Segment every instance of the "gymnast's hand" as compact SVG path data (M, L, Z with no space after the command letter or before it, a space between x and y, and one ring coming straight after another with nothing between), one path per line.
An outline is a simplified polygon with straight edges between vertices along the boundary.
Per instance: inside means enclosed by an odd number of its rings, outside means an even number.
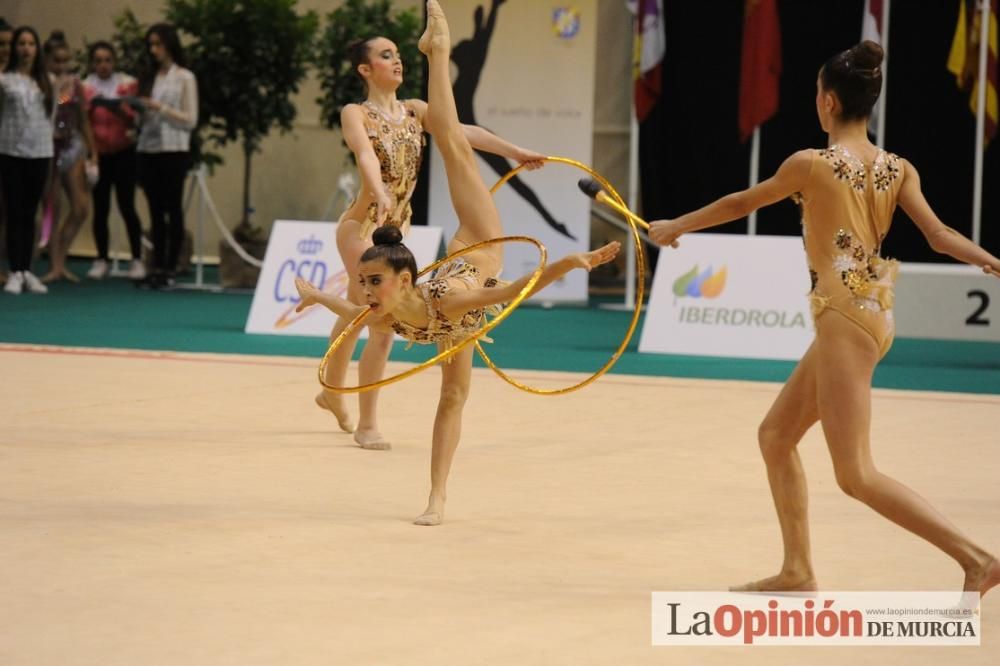
M991 275L995 277L1000 278L1000 266L992 266L988 264L982 267L983 272L988 275Z
M661 246L669 246L675 248L679 246L677 239L683 232L680 228L676 220L657 220L650 223L648 235L653 242Z
M573 264L573 268L582 268L589 271L596 267L610 262L617 256L620 250L621 246L618 241L614 241L592 251L575 254L568 257Z
M514 158L517 162L527 170L531 171L541 168L545 163L546 156L540 153L521 148L517 148Z
M393 202L390 196L382 189L372 193L375 199L376 209L376 226L382 226L385 222L389 213L393 206Z
M295 285L300 297L300 301L295 310L296 312L300 312L306 308L318 303L318 297L321 292L312 285L312 284L298 276L295 281Z

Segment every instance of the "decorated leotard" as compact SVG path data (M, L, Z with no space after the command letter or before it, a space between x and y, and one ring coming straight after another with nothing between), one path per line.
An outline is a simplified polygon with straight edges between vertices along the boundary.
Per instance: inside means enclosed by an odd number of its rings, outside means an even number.
M839 144L813 151L806 187L792 198L801 206L803 234L812 285L810 296L812 314L818 328L827 310L843 315L870 334L879 348L880 355L884 355L891 345L894 333L892 310L898 261L883 258L880 253L881 245L890 227L902 181L902 161L895 155L880 149L870 167Z
M486 314L498 314L502 308L501 304L467 312L458 319L450 319L440 311L440 299L455 289L465 289L494 288L502 283L495 277L483 278L481 270L475 265L459 257L440 267L430 280L417 285L426 306L428 321L427 328L420 328L394 318L390 322L392 329L413 344L439 344L446 348L450 348L476 332L484 325Z
M421 124L413 107L406 102L400 102L402 116L398 120L388 117L372 104L367 102L362 105L364 112L364 126L380 164L382 185L392 201L385 224L399 227L404 236L408 231L412 214L410 200L414 191L422 160L422 152L426 142ZM377 218L377 205L373 202L368 206L365 219L361 221L361 237L367 237L373 231ZM357 204L356 199L349 208Z

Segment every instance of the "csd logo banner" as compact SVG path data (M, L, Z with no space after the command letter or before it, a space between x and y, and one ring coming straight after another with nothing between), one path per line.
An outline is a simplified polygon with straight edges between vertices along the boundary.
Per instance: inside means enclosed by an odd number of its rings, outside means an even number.
M678 249L661 251L639 347L640 352L774 359L799 359L814 337L807 295L810 283L801 238L692 234L684 236Z
M279 220L274 223L245 328L247 333L328 337L336 318L330 311L317 306L296 314L295 309L299 301L294 284L296 277L301 277L329 292L345 297L349 280L356 277L347 275L334 242L337 223ZM405 241L415 256L418 266L426 266L437 258L442 236L441 228L414 226Z

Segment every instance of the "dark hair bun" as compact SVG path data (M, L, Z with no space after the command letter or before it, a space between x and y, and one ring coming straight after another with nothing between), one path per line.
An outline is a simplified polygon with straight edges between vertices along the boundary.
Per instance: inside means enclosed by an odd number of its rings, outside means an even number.
M884 49L878 44L869 40L865 40L851 49L851 64L854 69L859 70L874 70L880 66L884 57Z
M56 42L65 42L65 33L60 30L53 30L49 37L49 41Z
M373 236L373 241L374 245L392 245L401 244L402 240L402 233L398 227L390 225L384 225L375 229Z

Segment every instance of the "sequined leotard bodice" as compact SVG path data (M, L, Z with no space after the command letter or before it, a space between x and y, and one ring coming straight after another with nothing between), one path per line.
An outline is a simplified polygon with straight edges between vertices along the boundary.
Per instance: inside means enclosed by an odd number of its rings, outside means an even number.
M417 286L426 305L428 324L426 330L393 318L390 324L393 331L406 339L412 344L429 344L438 343L447 348L465 339L477 331L484 325L486 314L498 314L502 306L492 306L488 308L469 311L456 320L447 318L440 310L440 299L455 289L466 289L493 288L501 284L496 277L483 278L479 268L460 257L439 268L431 279Z
M397 121L382 114L378 108L368 102L362 105L366 131L380 164L382 183L393 202L385 223L401 228L403 235L407 234L412 214L410 200L414 191L421 164L425 139L422 126L413 107L406 102L400 102L402 117ZM361 236L366 237L373 231L377 218L377 205L371 202L362 223Z
M899 262L883 258L880 253L881 245L890 227L902 181L902 162L896 155L879 150L872 164L868 166L843 146L834 145L822 150L813 150L807 185L794 198L801 208L804 241L812 284L810 295L814 319L819 328L821 315L828 309L844 315L872 335L883 356L891 344L894 330L892 314L894 284Z

